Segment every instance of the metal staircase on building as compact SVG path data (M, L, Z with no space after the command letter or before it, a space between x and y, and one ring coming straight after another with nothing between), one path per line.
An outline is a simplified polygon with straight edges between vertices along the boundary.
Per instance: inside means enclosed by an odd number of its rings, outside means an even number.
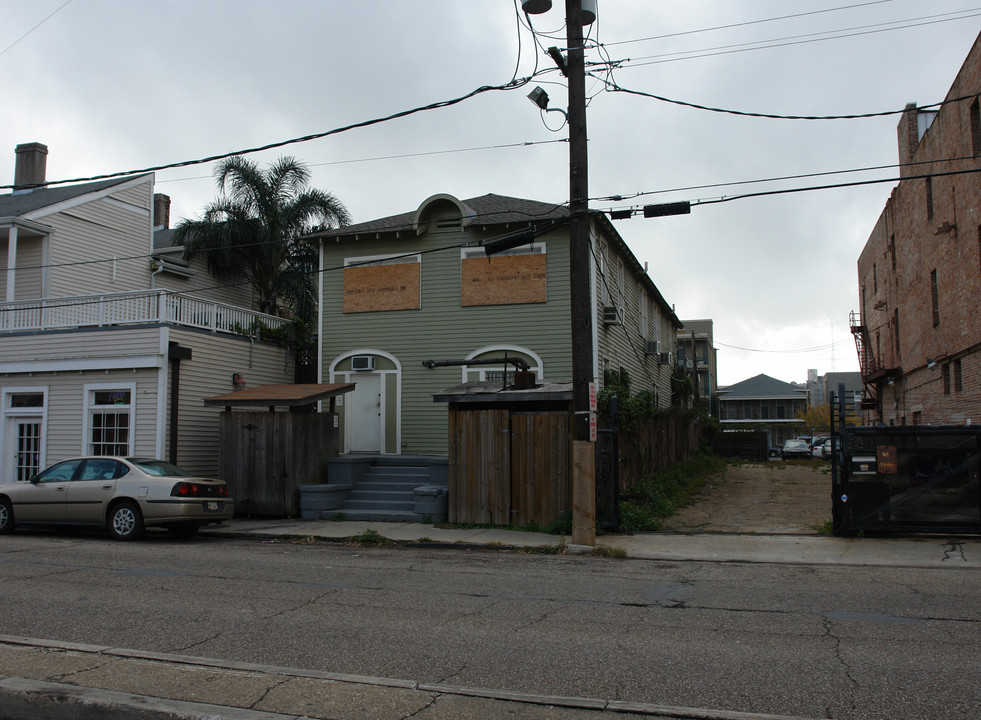
M881 358L874 353L869 332L859 313L851 311L849 315L850 328L854 338L858 355L860 370L864 388L861 409L866 410L875 410L879 408L879 383L899 376L902 372L898 369L886 368Z

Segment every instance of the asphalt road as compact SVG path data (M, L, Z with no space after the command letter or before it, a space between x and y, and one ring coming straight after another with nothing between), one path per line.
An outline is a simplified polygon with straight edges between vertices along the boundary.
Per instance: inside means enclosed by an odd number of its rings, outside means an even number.
M373 548L204 538L178 543L163 535L132 544L113 542L104 536L21 531L0 541L0 633L454 685L806 717L973 720L981 716L981 693L977 681L981 577L977 570L949 569L822 567L727 563L678 563L444 549Z

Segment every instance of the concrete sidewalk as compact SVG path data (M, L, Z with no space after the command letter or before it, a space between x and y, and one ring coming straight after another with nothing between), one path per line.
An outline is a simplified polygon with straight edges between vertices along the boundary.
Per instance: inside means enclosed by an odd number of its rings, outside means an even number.
M843 538L818 535L739 534L705 533L693 534L644 533L632 535L597 536L597 548L622 550L627 558L677 561L738 562L829 565L936 567L981 567L981 540L935 536L916 538ZM307 537L344 541L372 532L396 542L493 548L551 548L557 551L568 548L569 537L515 530L478 528L472 529L439 528L429 524L311 520L237 520L201 530L204 535L264 538Z

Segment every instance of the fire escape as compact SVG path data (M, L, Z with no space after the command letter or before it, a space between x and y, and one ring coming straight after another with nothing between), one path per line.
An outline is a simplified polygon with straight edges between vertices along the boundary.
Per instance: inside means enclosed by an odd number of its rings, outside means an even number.
M858 312L851 311L849 315L850 328L855 341L857 350L864 389L861 404L861 410L873 410L881 412L881 402L880 387L883 382L890 383L901 375L901 368L886 368L882 358L874 353L868 330Z

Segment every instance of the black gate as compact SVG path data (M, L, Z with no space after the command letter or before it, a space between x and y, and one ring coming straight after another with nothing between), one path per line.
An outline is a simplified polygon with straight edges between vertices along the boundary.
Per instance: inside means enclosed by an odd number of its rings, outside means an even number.
M835 534L855 534L861 532L907 533L950 532L981 534L981 488L979 484L979 458L981 454L981 428L966 426L881 426L877 427L845 427L834 435L832 476L833 482L833 518Z

